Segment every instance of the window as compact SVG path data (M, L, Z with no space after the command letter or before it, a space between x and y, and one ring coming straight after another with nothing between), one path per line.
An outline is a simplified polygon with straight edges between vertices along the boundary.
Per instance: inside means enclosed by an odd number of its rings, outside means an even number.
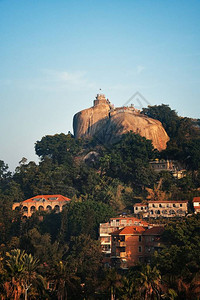
M57 197L49 197L48 200L53 201L53 200L57 200L59 198Z
M141 257L139 257L139 262L142 263L143 262L143 258Z
M46 207L47 211L51 211L52 209L53 208L49 205Z
M125 241L125 236L123 235L124 236L120 236L120 241L123 242Z
M138 250L141 254L142 250L142 246L139 246L138 249Z
M142 240L142 236L137 237L139 238L139 242L143 241Z
M54 208L56 212L60 212L60 208L59 205L55 205L55 207Z
M182 207L182 204L180 204L180 207Z
M44 211L44 207L43 206L39 206L38 210L39 208L39 211Z
M35 212L36 210L35 206L31 206L30 210L31 212Z
M176 204L173 204L173 207L176 207Z
M143 207L141 207L141 210L143 210Z
M159 207L162 207L162 204L159 204Z
M110 242L110 237L105 237L103 238L104 242Z
M138 210L138 207L135 207L135 210Z
M23 210L24 212L28 212L28 207L27 206L23 206Z

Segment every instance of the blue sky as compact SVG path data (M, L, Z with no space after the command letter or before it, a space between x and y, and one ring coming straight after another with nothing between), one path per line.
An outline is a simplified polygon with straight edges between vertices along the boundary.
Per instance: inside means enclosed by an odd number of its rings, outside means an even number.
M34 143L45 135L71 131L73 115L78 111L91 106L94 98L100 88L115 106L123 105L136 91L141 92L151 105L165 103L177 111L179 115L199 118L200 80L200 1L190 1L112 0L108 1L86 0L75 1L65 0L16 0L0 0L0 102L1 108L0 129L0 159L5 161L13 171L23 156L30 160L37 160L34 151Z

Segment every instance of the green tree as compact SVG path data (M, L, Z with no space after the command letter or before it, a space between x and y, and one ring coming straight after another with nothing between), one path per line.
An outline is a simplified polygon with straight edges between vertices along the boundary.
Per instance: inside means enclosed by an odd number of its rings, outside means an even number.
M148 108L143 108L143 110L142 112L146 115L151 118L156 119L160 121L170 137L170 138L175 136L176 135L179 119L179 118L175 110L172 110L169 106L169 105L164 104L160 104L162 105L148 106Z
M80 142L79 140L75 140L73 136L70 133L66 135L62 133L60 134L56 134L52 136L50 135L44 136L41 140L36 142L35 147L36 154L37 154L43 161L45 157L48 157L52 159L53 163L57 163L60 164L66 162L70 165L72 162L73 155L77 154L80 149Z
M42 290L45 289L43 277L37 273L37 269L39 264L38 260L33 258L31 254L24 253L26 252L19 249L15 249L6 253L5 267L7 272L7 280L4 284L4 287L7 293L7 297L10 299L14 299L16 300L20 299L21 294L24 294L26 300L27 298L27 293L29 289L34 290L40 285L42 286ZM36 293L37 289L33 292Z
M123 182L127 184L131 184L140 191L144 186L148 186L152 184L153 180L155 179L155 175L150 168L149 163L150 159L154 158L155 152L152 145L151 141L144 138L139 135L130 132L124 135L123 135L120 141L111 147L109 153L105 153L101 160L103 170L107 176L118 178Z
M140 273L138 284L139 284L138 288L141 296L141 299L147 300L154 299L161 299L161 275L159 270L155 267L151 268L150 264L145 266L143 266L143 268L141 272Z

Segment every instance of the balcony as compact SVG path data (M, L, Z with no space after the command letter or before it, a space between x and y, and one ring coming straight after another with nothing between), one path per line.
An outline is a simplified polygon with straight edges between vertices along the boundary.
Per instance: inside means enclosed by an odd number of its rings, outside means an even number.
M120 252L120 258L125 258L126 256L126 252Z
M119 247L125 247L126 246L126 242L122 241L119 242Z
M126 246L126 242L122 241L118 241L115 243L116 247L125 247Z

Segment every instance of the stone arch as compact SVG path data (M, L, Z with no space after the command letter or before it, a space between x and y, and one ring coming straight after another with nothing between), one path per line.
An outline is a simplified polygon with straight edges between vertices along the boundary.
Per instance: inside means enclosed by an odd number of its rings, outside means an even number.
M20 206L16 206L15 209L15 211L20 211Z
M27 206L23 206L23 210L24 212L28 212L28 207Z
M44 206L40 205L38 208L39 211L44 211Z
M36 207L35 206L31 206L30 209L31 214L32 213L36 211Z
M49 205L47 205L46 210L50 212L52 209L53 208Z
M60 206L59 205L55 205L55 207L54 208L56 212L60 212Z

